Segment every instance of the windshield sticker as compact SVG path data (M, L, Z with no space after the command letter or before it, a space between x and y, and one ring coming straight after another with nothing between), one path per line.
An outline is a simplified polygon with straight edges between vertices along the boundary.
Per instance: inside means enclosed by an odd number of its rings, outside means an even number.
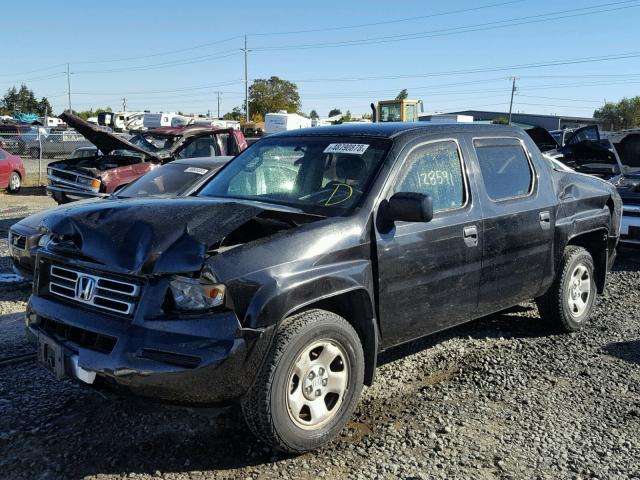
M352 154L361 155L366 151L369 146L368 144L339 143L332 143L327 146L323 152L324 153Z
M189 167L183 171L185 172L183 173L193 173L197 174L202 175L206 174L208 170L206 169L194 167Z

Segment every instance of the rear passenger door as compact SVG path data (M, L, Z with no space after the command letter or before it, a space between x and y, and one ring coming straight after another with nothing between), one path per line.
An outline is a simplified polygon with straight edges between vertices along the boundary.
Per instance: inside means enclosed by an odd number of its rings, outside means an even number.
M473 138L473 145L480 171L478 183L485 188L479 188L483 219L483 245L479 303L479 314L489 314L514 305L535 295L541 287L543 279L551 267L553 236L555 220L549 185L539 183L538 169L547 167L542 163L536 165L524 142L516 137L498 138Z
M429 194L433 199L434 217L430 222L395 222L395 227L388 232L375 231L378 261L379 303L383 347L388 347L444 328L472 318L476 310L481 266L481 215L459 145L455 138L420 143L410 148L385 194L386 199L399 192L415 192Z

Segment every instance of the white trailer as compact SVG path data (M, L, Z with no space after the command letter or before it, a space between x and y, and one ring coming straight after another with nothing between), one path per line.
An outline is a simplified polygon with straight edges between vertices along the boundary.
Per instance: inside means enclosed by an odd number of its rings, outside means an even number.
M143 124L144 128L150 129L162 127L168 127L175 126L171 123L175 117L179 117L179 115L175 113L171 112L167 112L153 113L145 112L143 118Z
M311 127L312 123L311 119L302 116L294 113L287 113L282 111L277 113L267 113L265 116L265 134L267 135L279 132L304 128Z

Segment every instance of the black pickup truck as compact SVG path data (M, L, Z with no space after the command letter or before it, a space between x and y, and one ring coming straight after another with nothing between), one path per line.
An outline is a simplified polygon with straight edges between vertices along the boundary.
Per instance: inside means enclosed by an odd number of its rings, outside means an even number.
M597 178L555 168L521 129L506 126L390 124L320 127L264 137L231 161L192 198L115 200L72 205L52 212L42 223L33 292L26 313L27 335L38 344L39 360L59 377L69 376L93 386L175 402L200 405L239 402L249 425L258 438L283 451L302 452L329 442L346 424L356 405L363 385L373 383L378 353L393 346L536 298L542 318L557 330L568 332L580 329L592 314L597 293L604 290L607 273L613 263L620 225L621 201L613 186Z

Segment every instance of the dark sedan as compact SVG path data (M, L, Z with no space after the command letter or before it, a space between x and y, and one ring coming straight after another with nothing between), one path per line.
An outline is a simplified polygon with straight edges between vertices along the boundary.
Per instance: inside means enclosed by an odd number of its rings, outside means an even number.
M153 170L120 190L105 200L99 199L88 199L77 203L81 204L116 199L139 197L178 197L190 195L196 191L224 165L233 157L227 156L195 158L177 160ZM38 226L46 216L54 210L72 208L67 206L61 206L53 209L46 210L26 218L15 224L9 229L9 246L15 272L29 280L32 276L35 258L32 253L41 237Z

